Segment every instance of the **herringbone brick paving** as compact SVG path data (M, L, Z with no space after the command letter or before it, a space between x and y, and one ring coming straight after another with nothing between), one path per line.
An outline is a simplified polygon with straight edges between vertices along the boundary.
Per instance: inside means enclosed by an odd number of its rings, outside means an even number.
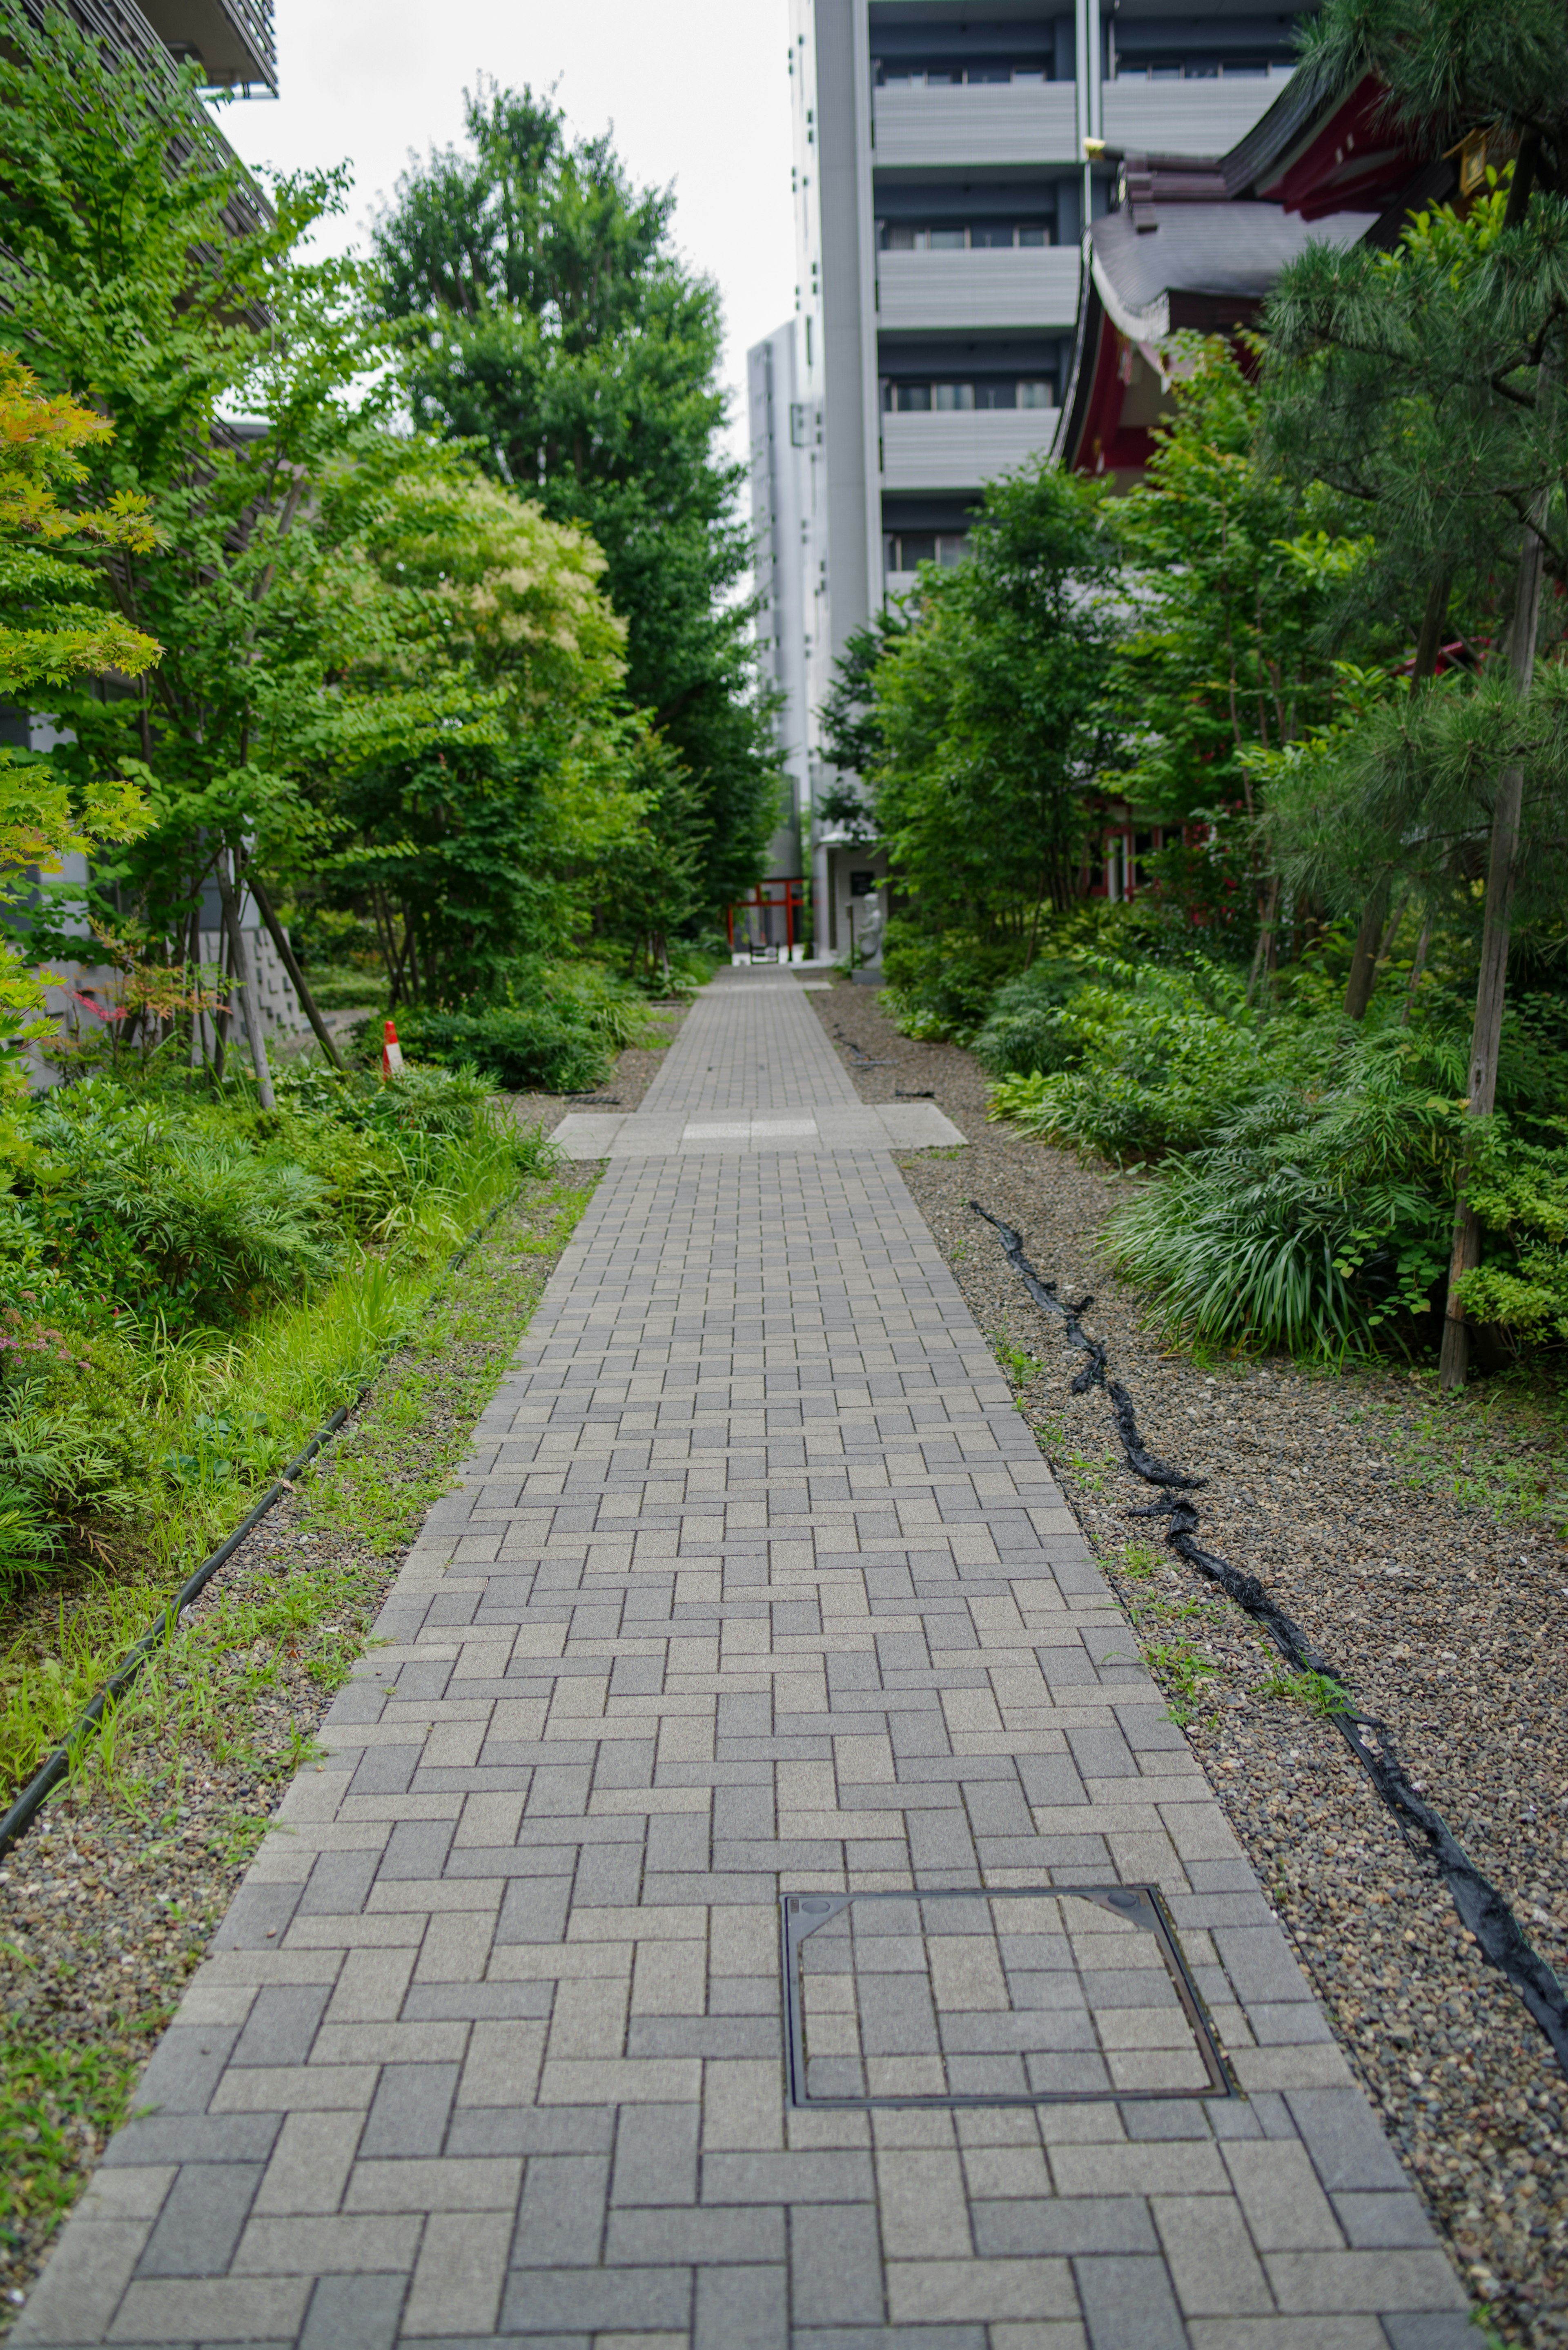
M29 2345L259 2344L322 2350L524 2341L539 2350L1449 2350L1472 2341L1459 2286L1189 1752L887 1152L767 1150L613 1162L481 1428L461 1490L434 1507L379 1621L380 1639L327 1717L328 1762L302 1771L13 2337ZM1158 1886L1243 2094L1141 2102L1125 2091L1196 2078L1136 1971L1002 1920L962 1948L845 1933L872 1972L822 1950L816 1982L830 2085L942 2090L1066 2058L1124 2092L1037 2104L794 2108L782 2059L778 1898L786 1893L1121 1884ZM848 1079L791 983L732 976L698 1003L647 1102L650 1113L842 1105ZM1035 1929L1087 1905L1040 1904Z

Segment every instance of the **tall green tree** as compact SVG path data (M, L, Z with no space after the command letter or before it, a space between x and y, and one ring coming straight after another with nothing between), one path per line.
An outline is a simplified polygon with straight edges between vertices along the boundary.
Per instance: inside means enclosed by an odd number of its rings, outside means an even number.
M1425 572L1428 584L1427 641L1441 623L1455 573L1467 574L1490 605L1490 659L1526 699L1535 673L1544 577L1568 578L1562 490L1568 457L1563 369L1568 342L1568 194L1563 193L1563 101L1538 88L1547 51L1487 27L1478 6L1351 5L1332 0L1321 54L1374 65L1388 83L1390 119L1428 137L1484 120L1482 97L1521 137L1519 161L1505 184L1467 215L1439 210L1415 222L1395 254L1313 247L1286 273L1269 309L1275 443L1363 504L1384 571ZM1490 1117L1495 1103L1514 899L1520 880L1527 780L1521 760L1508 758L1482 797L1487 830L1479 975L1466 1100L1473 1117ZM1479 1262L1482 1227L1460 1189L1440 1373L1445 1388L1462 1385L1469 1353L1464 1285ZM1390 868L1411 827L1386 835Z
M1124 727L1125 762L1116 777L1135 806L1171 827L1200 820L1207 835L1202 849L1161 852L1162 878L1220 945L1256 943L1255 971L1271 961L1278 929L1279 878L1255 853L1259 766L1329 720L1334 709L1343 660L1365 661L1390 645L1389 634L1343 610L1342 577L1363 568L1361 542L1345 536L1345 504L1315 484L1294 479L1259 452L1262 397L1255 374L1232 343L1181 336L1170 347L1175 412L1158 434L1145 480L1108 510L1124 557L1136 622L1118 651L1112 691Z
M716 287L687 271L670 246L671 194L632 187L608 138L573 140L552 101L485 83L467 100L467 147L439 151L405 175L374 236L381 309L399 329L415 421L475 445L495 477L539 499L551 517L585 526L606 553L609 598L628 623L626 689L687 767L705 817L701 894L713 907L748 889L763 872L781 787L766 703L754 671L748 608L735 596L751 560L736 504L743 469L722 461L716 445L726 411L717 380L722 327Z
M1075 894L1085 830L1086 796L1108 748L1105 696L1118 624L1110 592L1118 565L1102 489L1084 477L1036 466L989 486L966 562L950 570L922 567L917 624L888 643L872 674L874 763L869 776L878 829L923 927L978 931L982 938L1015 939L1030 952L1044 907L1066 908Z

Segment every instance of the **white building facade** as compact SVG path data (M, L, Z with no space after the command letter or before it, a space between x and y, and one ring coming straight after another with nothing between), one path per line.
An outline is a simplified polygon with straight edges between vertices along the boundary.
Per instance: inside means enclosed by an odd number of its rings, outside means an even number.
M782 694L778 733L794 802L794 823L775 839L774 874L804 877L815 908L817 951L845 952L850 914L881 865L811 812L825 785L818 716L838 653L886 599L912 587L919 563L961 561L984 483L1050 450L1071 360L1085 221L1106 208L1114 172L1085 161L1085 140L1174 154L1215 155L1233 145L1276 99L1291 69L1297 12L1266 14L1212 0L1202 16L1176 14L1167 0L1078 0L1056 11L1021 0L791 0L790 48L797 276L795 316L749 353L752 487L762 665Z

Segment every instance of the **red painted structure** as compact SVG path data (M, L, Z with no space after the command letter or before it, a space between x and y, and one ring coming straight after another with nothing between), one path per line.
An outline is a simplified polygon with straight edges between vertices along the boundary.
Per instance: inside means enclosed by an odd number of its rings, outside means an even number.
M1105 152L1122 166L1118 212L1094 222L1089 234L1075 363L1054 451L1057 462L1079 471L1135 480L1146 468L1167 397L1157 393L1159 339L1184 329L1230 334L1257 319L1284 259L1305 242L1305 224L1344 216L1340 239L1391 246L1412 207L1447 198L1459 183L1452 159L1426 159L1380 122L1381 88L1368 76L1346 95L1321 89L1304 67L1251 131L1225 156L1212 159ZM1136 323L1158 316L1158 332Z
M726 911L731 951L775 953L782 947L790 951L804 937L806 881L800 877L770 879L758 884L748 896L733 902ZM738 950L736 939L737 915L745 934Z

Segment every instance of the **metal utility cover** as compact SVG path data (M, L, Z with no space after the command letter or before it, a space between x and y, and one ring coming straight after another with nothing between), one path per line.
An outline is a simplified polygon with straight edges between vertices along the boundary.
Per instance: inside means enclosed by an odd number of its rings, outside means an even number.
M792 2103L797 2106L971 2106L1236 2095L1156 1888L1145 1885L835 1894L786 1894L782 1900L784 1982Z

